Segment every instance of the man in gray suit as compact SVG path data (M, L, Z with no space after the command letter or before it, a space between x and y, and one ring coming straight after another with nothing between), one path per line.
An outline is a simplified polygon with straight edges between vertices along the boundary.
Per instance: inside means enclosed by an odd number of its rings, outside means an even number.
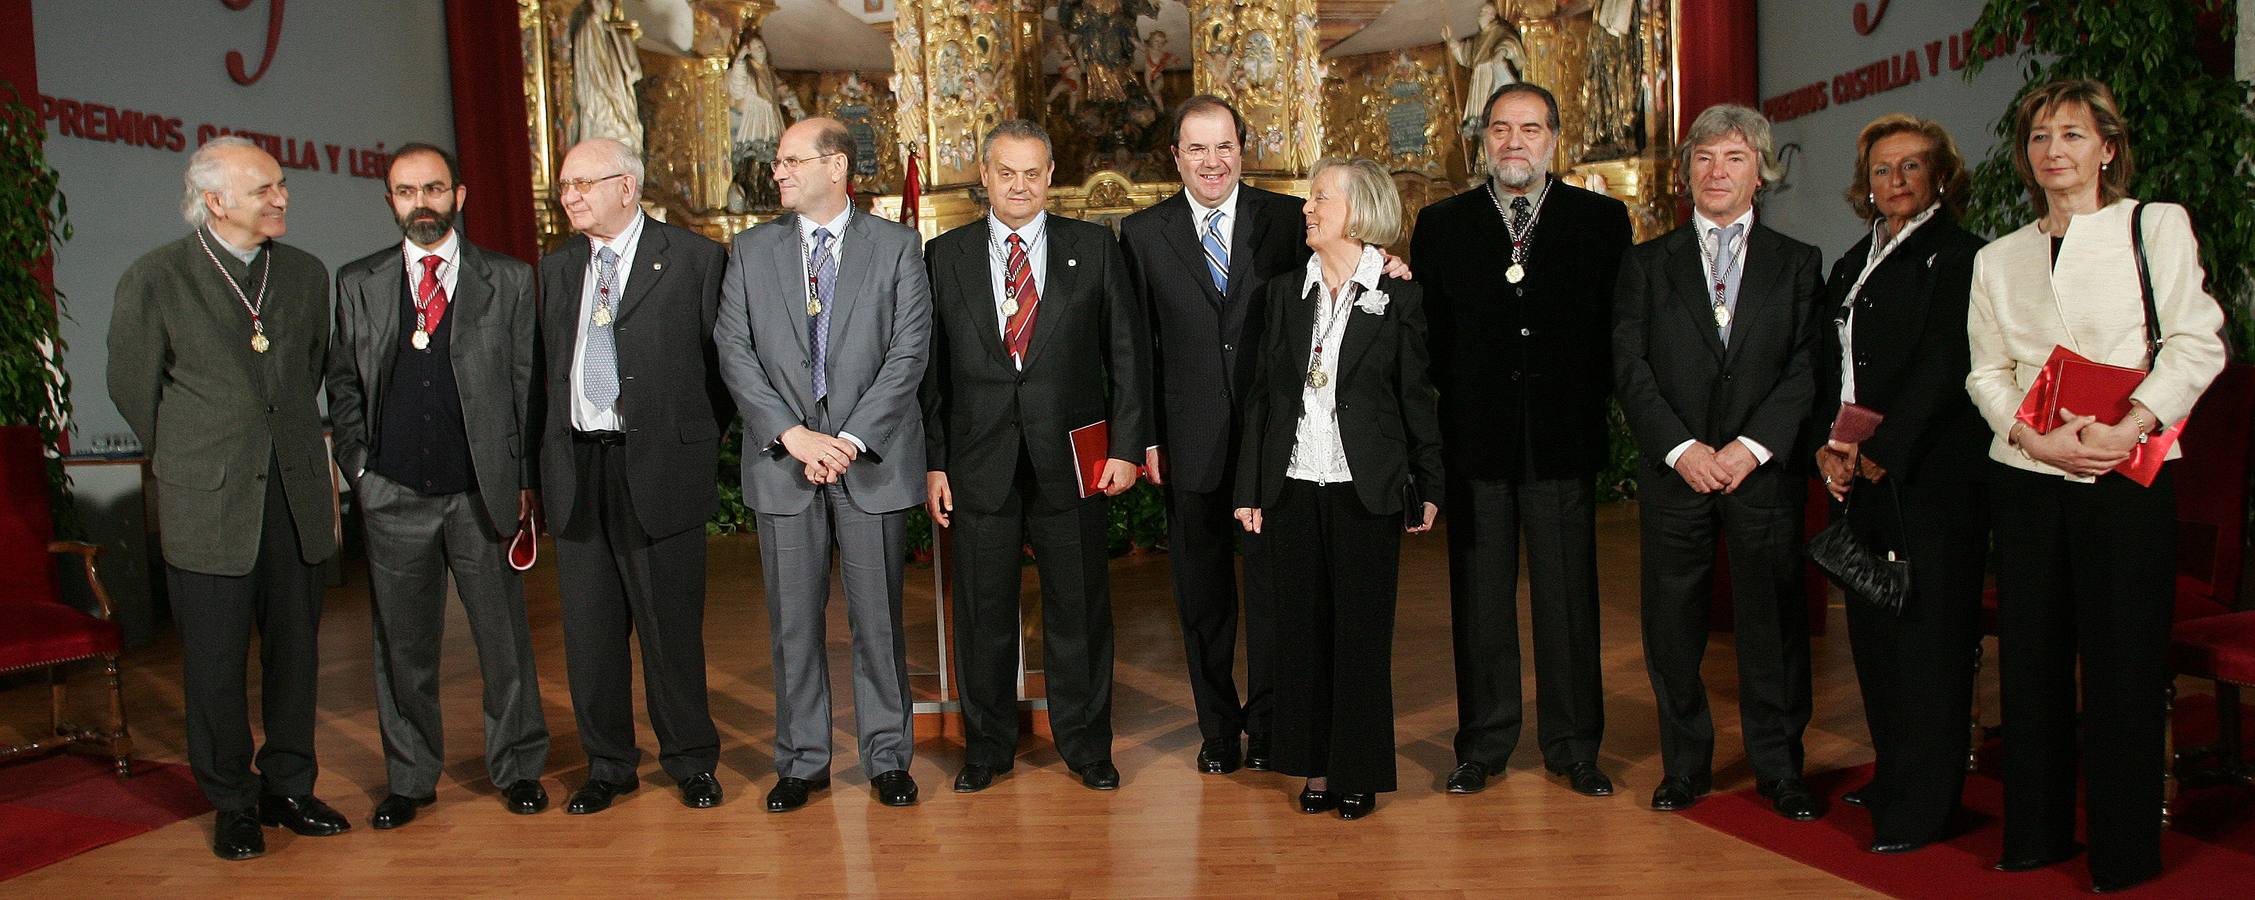
M224 137L205 144L190 158L181 209L192 233L150 251L130 266L117 287L108 344L110 397L145 448L155 480L170 603L181 633L188 758L197 782L216 810L213 852L224 859L247 859L264 853L260 824L284 826L301 835L330 836L349 829L347 820L312 794L317 774L314 737L321 589L316 567L336 551L335 499L318 400L328 343L326 270L312 255L275 240L287 232L288 191L276 160L245 139ZM260 640L264 745L254 750L246 693L246 659L254 631Z
M537 321L531 266L467 243L451 224L466 195L449 153L429 144L409 144L396 151L387 175L385 197L406 239L339 269L335 327L327 378L338 465L353 485L366 528L374 633L376 698L390 789L370 818L376 829L398 828L432 802L444 759L437 668L449 571L465 610L483 678L487 770L511 813L536 814L548 804L539 780L550 744L539 698L521 577L505 563L507 547L534 500L527 417L534 382Z
M918 789L908 771L913 749L901 605L907 510L925 501L925 439L917 395L927 363L931 309L917 231L855 211L848 195L857 148L842 123L818 117L795 123L781 136L773 175L788 214L737 235L724 280L715 336L723 375L744 420L742 482L757 523L771 628L777 707L776 765L780 778L766 799L770 813L796 809L830 783L831 711L824 624L833 540L838 548L852 634L855 705L861 760L880 802L893 807L914 804Z

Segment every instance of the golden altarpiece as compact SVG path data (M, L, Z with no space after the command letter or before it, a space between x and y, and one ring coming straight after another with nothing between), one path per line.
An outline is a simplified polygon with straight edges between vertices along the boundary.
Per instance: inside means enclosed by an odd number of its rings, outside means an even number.
M1484 166L1473 117L1491 87L1516 79L1546 86L1557 95L1564 127L1553 171L1628 202L1639 240L1675 225L1674 0L519 0L538 229L547 248L568 230L552 186L562 151L583 136L626 138L646 159L645 205L654 215L722 239L777 214L769 169L781 127L806 116L827 114L846 123L859 149L854 185L858 204L885 218L900 218L904 179L914 170L922 187L917 224L927 239L982 214L976 158L981 135L998 121L1024 117L1044 124L1056 142L1058 167L1048 205L1057 214L1112 223L1179 190L1167 148L1167 109L1192 93L1223 95L1243 113L1250 134L1243 167L1250 182L1302 196L1311 164L1326 155L1372 158L1393 171L1408 213L1479 182ZM944 580L934 565L932 607L907 610L911 654L919 714L953 709ZM891 58L834 64L823 55L837 29L875 29ZM1029 612L1023 658L1038 668L1039 612ZM1039 674L1022 665L1021 697L1040 708ZM788 47L771 59L765 31L786 18ZM672 42L645 40L645 25L663 26Z

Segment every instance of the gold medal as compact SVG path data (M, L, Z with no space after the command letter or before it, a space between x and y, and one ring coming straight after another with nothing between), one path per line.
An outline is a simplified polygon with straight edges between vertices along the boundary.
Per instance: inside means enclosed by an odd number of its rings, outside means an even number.
M1731 320L1731 314L1729 308L1720 304L1713 306L1713 317L1717 328L1727 328Z
M607 303L598 303L592 315L591 320L593 324L599 327L609 327L613 320L612 310Z
M427 350L430 344L430 335L424 330L418 329L411 334L411 346L417 350Z
M250 339L250 345L254 352L264 354L270 349L270 340L266 335L261 332L253 335Z
M1316 368L1311 368L1306 377L1306 383L1310 388L1321 389L1328 383L1328 375L1321 370Z
M806 314L811 317L819 315L822 309L820 300L810 297L806 305Z
M1523 279L1525 275L1524 267L1520 264L1515 262L1507 268L1505 275L1506 279L1509 283L1516 284L1520 283Z
M1002 311L1006 317L1016 316L1019 310L1017 302L1013 299L1009 299L1002 305Z

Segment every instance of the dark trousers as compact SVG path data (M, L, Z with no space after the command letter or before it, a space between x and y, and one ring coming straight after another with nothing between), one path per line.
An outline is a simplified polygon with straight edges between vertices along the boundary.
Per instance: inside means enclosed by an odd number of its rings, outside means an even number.
M566 642L566 662L579 737L589 763L589 778L633 784L641 758L633 725L630 634L639 639L649 718L658 740L660 767L678 781L716 769L719 741L708 707L702 624L705 601L706 542L702 528L660 538L650 538L636 519L627 479L627 456L623 445L579 441L574 448L579 500L569 528L557 537L561 616Z
M1645 490L1640 514L1643 645L1658 712L1664 773L1703 785L1711 780L1715 739L1711 711L1700 670L1708 638L1708 617L1718 529L1728 535L1742 732L1751 767L1759 781L1801 777L1803 761L1802 737L1812 715L1809 631L1802 591L1802 512L1799 505L1757 506L1733 494L1686 495ZM1789 476L1758 470L1748 478Z
M1043 663L1049 719L1058 751L1069 765L1080 766L1111 759L1114 637L1109 594L1107 530L1109 499L1100 494L1087 499L1044 497L1022 452L1014 487L998 509L984 513L969 511L960 496L953 522L955 635L966 737L966 762L1010 769L1018 737L1015 684L1020 635L1021 572L1024 546L1032 545L1040 579L1043 634Z
M541 777L551 743L540 701L521 575L507 566L507 542L494 538L482 499L475 491L436 495L421 494L370 470L358 482L369 560L376 699L390 793L420 798L433 795L445 761L439 690L449 576L460 599L476 650L482 689L484 756L488 777L497 787Z
M250 574L226 577L166 566L170 600L186 651L182 663L189 761L196 780L212 806L222 811L254 808L261 793L294 797L313 793L317 772L314 737L319 662L317 629L323 596L316 567L305 563L276 462L271 462L264 479L266 487L258 557ZM261 661L261 721L266 741L254 751L246 693L246 662L252 634L258 635Z
M1397 790L1391 664L1402 517L1369 513L1355 496L1353 483L1320 485L1288 478L1276 505L1263 511L1270 579L1279 599L1275 728L1271 747L1277 772L1306 777L1326 777L1332 791L1371 793Z
M1911 561L1911 592L1899 616L1850 599L1846 603L1853 658L1876 758L1871 787L1865 790L1876 841L1924 843L1942 839L1958 806L1965 777L1965 760L1989 533L1989 513L1986 483L1950 481L1918 482L1890 475L1897 484L1856 482L1850 514L1858 532Z
M1993 468L2006 799L2004 855L2009 858L2055 854L2072 842L2076 819L2076 747L2081 746L2091 875L2098 880L2131 881L2159 871L2168 673L2166 664L2173 614L2175 551L2173 466L2165 467L2151 487L2142 487L2115 473L2083 485L1998 464ZM2082 704L2080 728L2076 712L2078 658Z
M1448 479L1447 491L1452 627L1459 720L1454 746L1456 759L1501 771L1519 742L1523 721L1520 633L1518 623L1518 554L1523 537L1527 550L1538 707L1537 738L1546 765L1554 769L1595 760L1604 726L1599 634L1593 479L1583 477L1551 480Z
M1200 733L1205 739L1233 738L1240 733L1264 734L1270 731L1275 614L1273 599L1262 575L1263 536L1245 533L1235 519L1227 476L1215 491L1190 491L1168 484L1165 489L1172 579ZM1235 548L1242 535L1245 560L1244 614L1247 671L1246 690L1241 704L1234 673L1239 599Z

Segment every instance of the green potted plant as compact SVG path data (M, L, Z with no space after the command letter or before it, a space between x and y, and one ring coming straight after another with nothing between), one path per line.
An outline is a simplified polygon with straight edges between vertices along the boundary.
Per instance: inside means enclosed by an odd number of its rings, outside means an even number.
M0 180L0 426L35 428L47 449L47 480L58 517L67 510L66 479L58 452L70 412L69 379L61 363L66 346L58 328L64 297L47 282L45 262L52 246L70 238L66 201L59 189L59 174L48 165L44 152L45 126L36 112L22 102L13 85L0 82L0 172L10 173Z

